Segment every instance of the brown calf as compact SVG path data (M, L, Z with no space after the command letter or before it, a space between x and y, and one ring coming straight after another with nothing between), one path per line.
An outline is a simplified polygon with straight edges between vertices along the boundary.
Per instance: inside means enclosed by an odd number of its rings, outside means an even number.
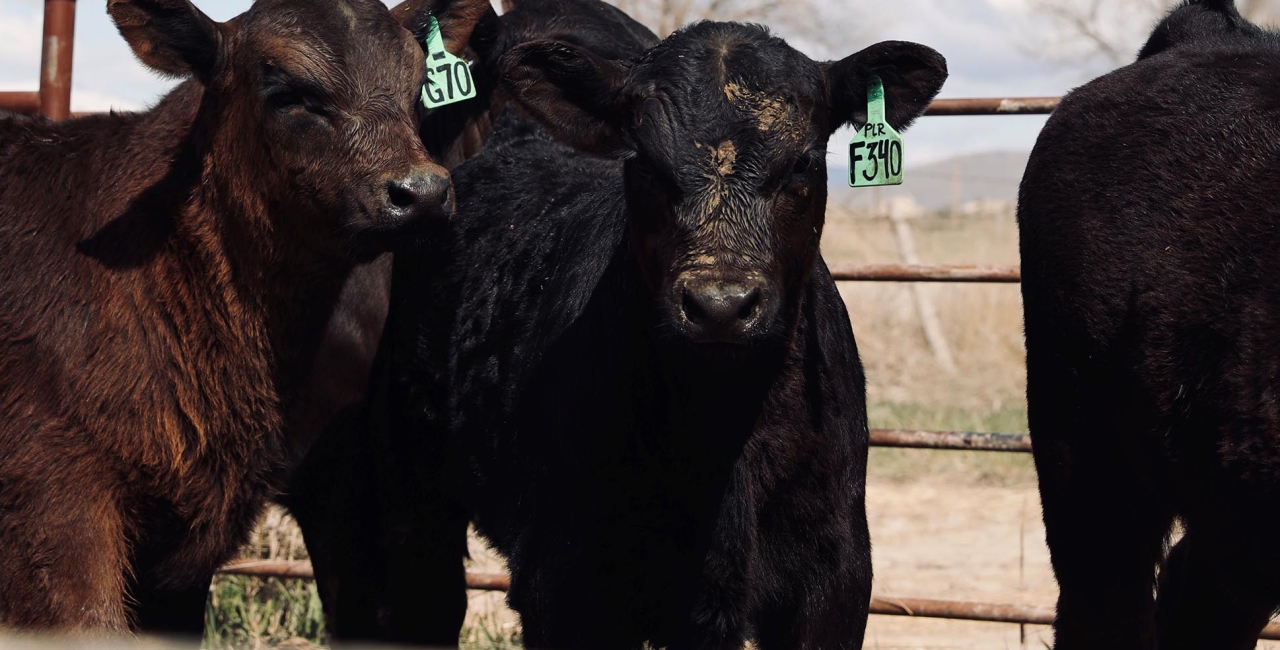
M425 73L420 41L428 12L437 13L448 47L459 51L480 12L428 3L398 17L410 33L376 0L259 0L250 11L226 23L215 23L185 0L110 0L108 10L141 61L161 72L189 78L147 113L100 115L62 124L0 119L0 606L0 626L125 631L203 604L174 594L192 594L235 551L266 499L276 493L287 472L286 428L350 278L392 244L451 211L448 172L432 162L416 134L418 92Z

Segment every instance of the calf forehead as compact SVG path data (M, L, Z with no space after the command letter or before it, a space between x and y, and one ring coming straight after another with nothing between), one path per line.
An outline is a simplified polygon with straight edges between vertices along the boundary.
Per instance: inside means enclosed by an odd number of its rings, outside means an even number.
M249 14L243 31L269 57L286 59L318 73L344 73L351 80L398 81L400 68L417 48L408 33L395 22L386 6L377 0L257 0Z
M646 145L701 149L708 146L720 151L732 146L739 160L789 154L791 149L806 147L816 139L814 108L822 103L824 93L820 68L811 60L758 27L721 23L705 23L675 35L653 50L634 68L629 84L645 104L638 136Z
M276 28L303 28L334 37L360 32L366 36L378 36L377 32L386 33L386 29L395 25L386 6L376 0L256 0L249 13L247 29L269 32ZM371 25L382 25L381 29L372 32L367 31Z

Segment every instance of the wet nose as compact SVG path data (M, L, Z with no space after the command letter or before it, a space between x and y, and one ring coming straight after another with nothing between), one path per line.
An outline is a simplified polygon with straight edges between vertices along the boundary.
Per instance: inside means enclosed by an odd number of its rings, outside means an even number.
M454 200L449 175L423 170L387 180L385 187L385 206L389 219L401 223L433 218L447 217L452 213Z
M733 342L741 337L757 323L761 316L762 308L763 287L757 283L742 283L711 281L688 281L683 284L681 300L681 309L692 330L695 339L710 341Z

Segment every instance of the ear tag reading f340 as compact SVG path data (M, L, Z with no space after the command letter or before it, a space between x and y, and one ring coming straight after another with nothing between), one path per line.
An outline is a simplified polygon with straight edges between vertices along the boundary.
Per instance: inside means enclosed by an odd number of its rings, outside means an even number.
M426 54L427 80L421 91L422 102L428 108L435 108L476 97L476 90L469 66L466 62L450 53L445 48L436 17L431 15L425 42L427 47Z
M872 75L868 85L868 121L857 131L850 144L850 187L862 187L900 185L903 181L903 139L885 120L885 102L883 84L880 76Z

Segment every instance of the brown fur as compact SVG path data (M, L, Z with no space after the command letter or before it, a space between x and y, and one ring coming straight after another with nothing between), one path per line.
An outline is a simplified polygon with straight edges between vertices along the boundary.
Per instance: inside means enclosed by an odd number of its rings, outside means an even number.
M147 113L95 116L67 123L0 121L0 326L0 625L31 629L127 631L168 606L167 594L196 592L241 543L265 500L279 491L288 463L287 421L302 408L298 403L345 288L420 219L387 206L388 178L448 179L416 138L415 102L424 64L419 46L376 0L335 0L348 6L292 0L260 0L248 13L221 25L211 22L184 0L112 1L108 6L140 58L163 72L192 76ZM293 97L301 78L317 87ZM279 84L271 68L290 78Z

